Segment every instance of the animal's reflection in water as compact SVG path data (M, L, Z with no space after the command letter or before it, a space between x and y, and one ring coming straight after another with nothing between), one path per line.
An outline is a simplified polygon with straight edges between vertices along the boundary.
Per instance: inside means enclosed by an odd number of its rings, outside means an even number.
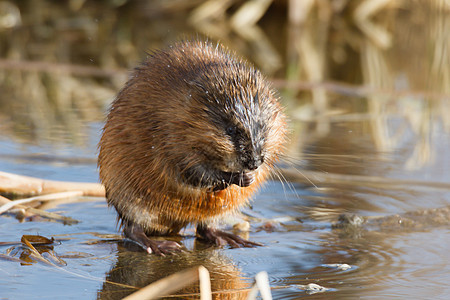
M205 247L205 243L195 242L195 250L191 252L182 252L174 255L170 255L163 257L148 255L138 246L129 242L124 243L120 242L118 246L117 261L106 276L102 288L97 294L97 299L121 299L131 294L137 290L122 285L133 286L137 288L141 288L180 271L193 267L202 265L209 271L210 275L213 299L246 299L251 282L249 279L243 277L240 271L232 260L213 248L201 249ZM176 293L180 298L187 299L199 299L199 283L197 282L183 289ZM112 284L108 282L113 282L118 284Z

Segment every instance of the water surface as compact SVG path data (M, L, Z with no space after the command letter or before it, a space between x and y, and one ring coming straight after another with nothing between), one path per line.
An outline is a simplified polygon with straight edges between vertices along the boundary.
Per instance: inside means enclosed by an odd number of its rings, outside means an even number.
M178 7L136 1L110 2L107 10L88 0L80 7L44 1L23 1L20 5L9 2L8 13L14 15L14 6L20 11L21 22L11 27L1 24L0 99L0 171L54 180L86 182L99 182L96 164L97 147L106 108L127 77L125 72L145 56L145 50L172 42L184 34L201 34L205 28L218 29L208 34L214 42L218 39L256 64L273 80L290 118L291 137L284 159L279 165L282 181L274 180L267 183L241 217L227 219L222 226L227 229L243 219L249 220L251 229L242 235L265 246L254 248L236 249L207 247L195 239L193 228L186 228L178 239L187 249L182 254L165 257L149 256L139 248L122 240L116 225L115 211L108 209L104 198L82 198L44 208L81 221L71 226L39 219L19 220L8 214L0 216L1 242L18 242L13 245L0 245L1 255L24 260L26 247L20 246L21 235L41 235L58 240L47 253L65 261L57 267L37 261L24 265L17 261L0 259L0 297L7 299L65 298L72 299L119 299L156 280L192 266L204 265L211 274L213 291L221 298L244 298L257 272L267 270L274 299L321 299L386 298L445 299L449 293L450 267L448 263L450 206L450 122L450 80L448 7L441 1L430 1L430 5L403 3L398 7L386 5L372 21L382 31L372 31L351 17L357 9L356 2L345 6L315 7L299 26L286 18L288 8L276 2L258 23L254 34L264 34L257 41L245 38L244 34L227 31L231 17L241 6L237 2L225 12L223 20L213 20L217 28L193 21L198 3ZM312 282L327 289L318 293L304 288ZM198 286L193 286L179 292L185 294L198 293ZM39 19L32 11L40 12ZM29 64L38 61L44 65Z

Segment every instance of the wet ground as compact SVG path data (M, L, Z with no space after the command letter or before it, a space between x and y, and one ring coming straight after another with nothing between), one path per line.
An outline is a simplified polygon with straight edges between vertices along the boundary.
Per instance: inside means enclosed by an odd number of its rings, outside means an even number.
M119 299L156 280L192 266L203 265L210 271L213 290L222 298L244 298L257 272L267 271L274 298L357 299L446 299L450 293L450 268L449 264L450 228L450 82L448 9L438 0L439 9L424 7L385 7L386 19L380 18L377 23L391 35L391 44L387 45L367 33L355 38L355 31L345 32L347 19L333 16L321 21L329 25L328 41L323 44L310 38L322 36L324 27L289 28L283 38L290 57L280 60L281 67L267 67L266 71L278 89L290 118L291 136L285 158L279 166L285 180L268 182L241 217L250 221L251 229L242 236L261 243L262 247L239 249L223 249L209 248L195 240L193 228L186 228L179 240L187 249L183 254L165 257L149 256L138 247L122 241L116 226L115 214L102 198L79 198L72 202L43 207L81 221L73 226L36 219L19 221L13 215L0 215L1 242L17 242L0 246L0 298L9 299L94 299ZM34 71L22 67L17 70L0 64L5 96L1 97L0 171L54 180L97 182L96 149L102 126L102 115L114 93L125 80L118 67L129 68L126 63L105 67L118 72L112 77L91 79ZM45 253L56 262L50 265L29 257L20 242L21 236L37 234L57 240ZM66 24L63 40L75 39L77 23L61 23ZM239 49L251 48L256 44L235 38L226 41ZM259 25L270 37L270 18L265 17ZM44 108L31 101L34 96L50 100ZM242 218L229 219L223 226L228 229ZM3 54L6 59L17 45L11 43ZM310 283L319 284L324 290L307 289ZM199 292L194 286L180 292L184 294ZM350 36L356 39L346 46L340 45ZM274 15L279 17L281 7L271 7ZM35 40L31 58L38 56ZM54 87L55 82L65 86L62 92ZM88 96L95 99L87 104L80 104ZM83 64L83 58L89 49L76 58ZM324 68L314 69L314 63L325 64ZM19 90L18 79L25 85ZM277 36L270 39L276 46ZM31 84L33 93L26 94ZM58 62L68 58L60 55ZM137 8L126 6L130 12ZM131 51L124 46L120 51Z

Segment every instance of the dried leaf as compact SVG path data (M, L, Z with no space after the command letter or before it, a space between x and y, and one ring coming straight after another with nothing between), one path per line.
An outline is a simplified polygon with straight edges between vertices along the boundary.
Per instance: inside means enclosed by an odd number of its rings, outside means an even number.
M25 244L24 239L29 242L33 245L49 245L54 243L54 238L49 239L43 236L37 235L23 235L21 240L23 244L24 242Z

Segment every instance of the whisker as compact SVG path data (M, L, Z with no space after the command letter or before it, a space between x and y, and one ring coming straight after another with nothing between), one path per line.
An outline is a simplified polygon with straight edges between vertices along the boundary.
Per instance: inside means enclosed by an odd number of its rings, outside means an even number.
M228 180L227 184L230 186L232 183L233 179L233 175L231 176L230 177Z
M298 168L297 168L295 163L296 159L292 157L292 158L285 155L283 155L283 161L288 164L289 164L291 168L301 175L303 177L313 186L317 189L319 189L319 187L308 177ZM282 169L283 168L279 168L281 173L283 172ZM320 170L318 171L322 171L324 172L326 171Z
M293 169L300 174L312 185L317 189L319 189L319 187L307 176L302 172L296 168Z
M282 169L276 166L273 167L274 172L273 172L277 177L281 183L282 185L285 196L287 199L287 194L285 184L287 185L289 189L295 196L295 197L300 198L300 197L297 192L297 191L292 182L288 181L284 176L282 172Z

